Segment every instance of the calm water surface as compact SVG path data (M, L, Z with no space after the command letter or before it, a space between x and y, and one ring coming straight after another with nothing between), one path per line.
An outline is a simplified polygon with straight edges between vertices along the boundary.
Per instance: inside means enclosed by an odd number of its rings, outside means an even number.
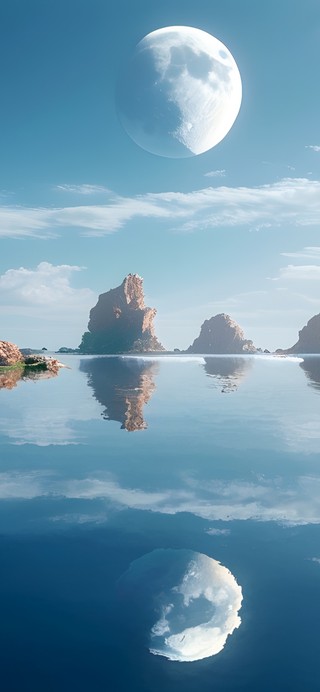
M319 690L320 556L320 358L308 356L303 360L265 357L158 357L132 358L67 356L62 360L71 367L50 380L16 382L0 389L0 525L1 675L3 692L83 692L165 692L312 691ZM216 634L196 627L211 618L205 598L191 598L189 606L178 591L187 562L200 552L226 566L242 589L241 623L227 639L219 654L191 662L173 661L149 651L154 612L161 616L160 604L169 603L170 632L179 633L191 627L191 650L196 651L202 636L211 643ZM204 566L196 574L197 585L202 583Z

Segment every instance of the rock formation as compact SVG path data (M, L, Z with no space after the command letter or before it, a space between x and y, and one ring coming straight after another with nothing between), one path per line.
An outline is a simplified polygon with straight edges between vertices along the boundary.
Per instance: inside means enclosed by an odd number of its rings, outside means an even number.
M192 345L188 348L187 352L192 353L217 354L230 354L255 353L257 349L254 346L252 341L244 338L244 333L237 323L231 319L229 315L223 313L215 316L210 319L205 321L202 325L199 337L195 339Z
M17 386L21 382L31 380L36 381L44 379L49 379L58 375L59 369L59 365L55 366L53 363L51 367L44 369L31 367L7 369L0 371L0 389L12 389Z
M15 365L18 363L23 362L24 358L22 354L16 345L12 343L4 341L0 341L0 366L10 366Z
M13 389L20 381L28 379L40 379L53 377L57 375L62 364L55 359L46 357L42 355L25 355L20 351L16 345L9 342L0 341L0 388Z
M299 353L320 354L320 313L311 318L303 328L299 332L299 337L297 343L290 348L285 350L279 349L278 348L277 353Z
M88 374L88 385L93 389L94 397L104 408L102 415L105 420L113 420L121 423L121 428L131 432L147 428L147 424L144 418L144 407L151 397L156 387L154 378L158 370L157 363L144 361L137 358L110 357L104 358L83 359L80 364L80 369Z
M120 286L100 295L96 306L91 309L87 332L84 333L80 347L81 353L92 354L114 354L134 351L138 352L161 351L165 350L156 337L154 331L153 321L157 310L144 306L143 279L136 274L129 274L124 280Z

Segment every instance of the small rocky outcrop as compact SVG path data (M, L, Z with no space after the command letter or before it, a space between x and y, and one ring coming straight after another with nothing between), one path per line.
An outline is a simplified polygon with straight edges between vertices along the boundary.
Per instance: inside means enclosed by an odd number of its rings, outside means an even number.
M293 353L312 354L320 354L320 313L311 318L303 328L299 332L299 337L297 343L287 350L278 349L276 353L285 353L289 354Z
M24 357L24 361L23 362L25 370L29 370L29 376L32 371L46 371L52 373L57 374L59 370L62 365L57 359L53 358L48 358L44 356L39 354L40 355L32 355Z
M47 367L34 367L30 366L11 368L3 368L0 372L0 389L12 389L17 386L21 382L31 380L36 381L44 379L49 379L58 375L60 364L55 364L53 362Z
M53 377L57 375L62 364L53 358L48 358L42 355L25 355L20 351L16 345L9 342L0 341L0 389L13 389L21 380L34 379L34 380Z
M165 350L155 335L153 322L157 310L144 306L143 279L136 274L129 274L124 280L120 286L100 295L96 306L91 309L87 332L84 333L80 346L80 352L87 354L112 354L134 352L164 351Z
M75 354L80 352L79 348L74 349L74 348L63 346L64 347L60 347L56 352L56 353L61 354Z
M14 344L9 342L4 341L0 341L0 366L12 366L23 362L24 358L21 352L18 347Z
M199 337L195 339L192 345L188 348L187 352L192 353L217 354L237 354L256 353L256 349L251 340L245 339L243 331L236 322L231 319L229 315L223 313L215 316L210 319L205 321L202 325Z

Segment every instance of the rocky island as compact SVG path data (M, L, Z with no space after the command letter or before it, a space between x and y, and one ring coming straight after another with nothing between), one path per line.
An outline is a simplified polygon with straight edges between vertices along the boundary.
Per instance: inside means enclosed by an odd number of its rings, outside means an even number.
M297 342L291 348L283 350L284 349L277 349L277 353L290 354L294 354L298 353L305 354L320 354L320 313L311 318L303 328L299 332L299 337Z
M24 355L15 344L5 341L0 341L0 388L12 389L20 380L31 379L36 379L52 377L58 374L59 368L63 366L55 359L46 357L42 355Z
M123 281L121 285L100 295L97 304L91 309L89 318L88 331L84 333L79 349L82 354L112 354L136 352L152 352L165 350L155 335L153 322L157 310L144 306L143 279L136 274L129 274Z
M227 314L221 313L207 320L202 324L200 334L189 347L186 352L191 353L220 354L248 354L257 352L256 348L251 340L245 339L243 331L237 323Z

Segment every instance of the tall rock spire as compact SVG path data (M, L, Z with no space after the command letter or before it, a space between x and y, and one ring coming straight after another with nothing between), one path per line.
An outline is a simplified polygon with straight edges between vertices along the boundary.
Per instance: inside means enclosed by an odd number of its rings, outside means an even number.
M84 333L80 347L82 353L92 353L101 354L135 352L161 351L165 350L155 335L153 321L157 310L144 306L143 279L136 274L128 274L121 285L100 295L97 304L91 309L88 326L88 331Z

